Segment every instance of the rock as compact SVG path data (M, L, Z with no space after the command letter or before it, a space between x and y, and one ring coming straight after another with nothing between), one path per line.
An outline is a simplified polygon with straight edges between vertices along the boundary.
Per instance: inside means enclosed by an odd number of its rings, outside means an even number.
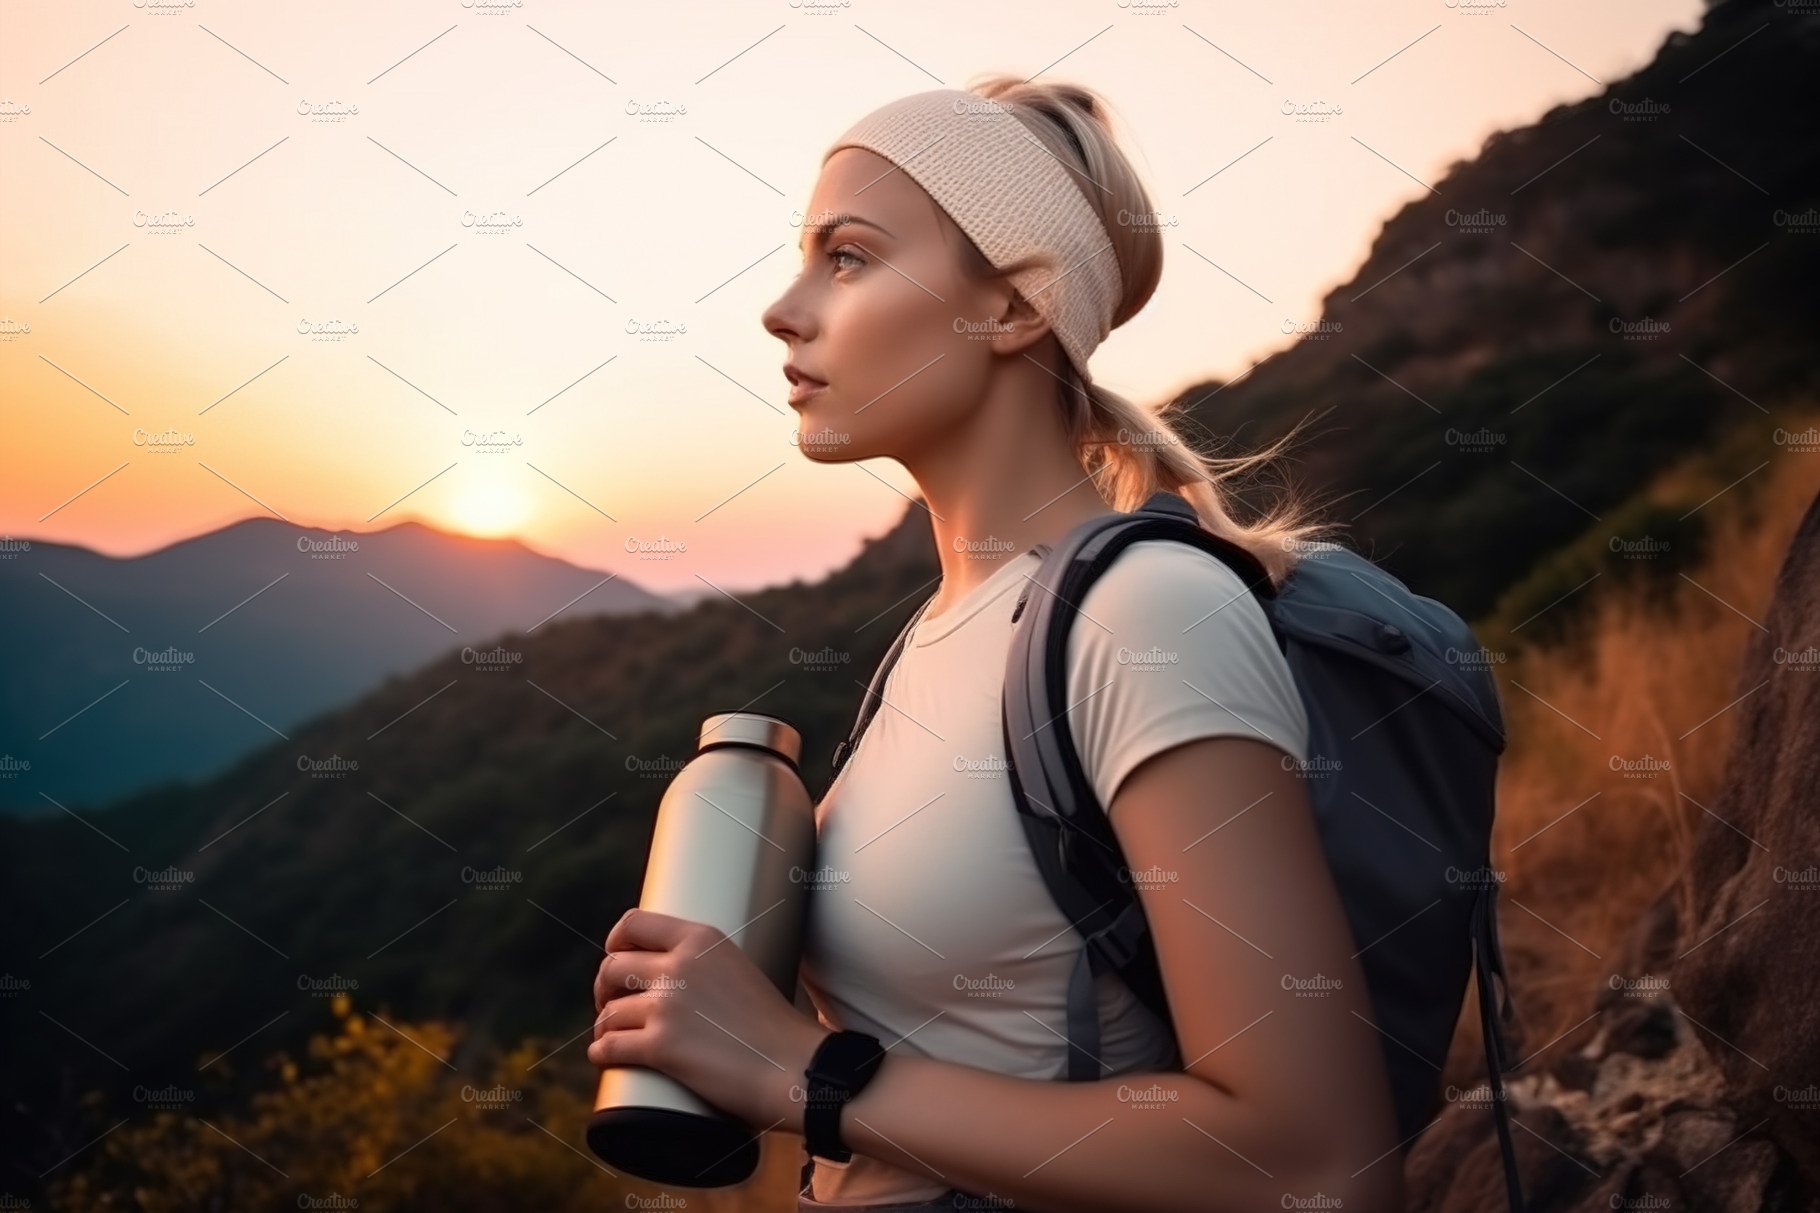
M1765 1208L1780 1154L1770 1141L1742 1139L1736 1121L1729 1113L1690 1111L1671 1116L1665 1124L1660 1143L1645 1155L1643 1173L1659 1184L1671 1177L1682 1208L1711 1210L1715 1213L1756 1213ZM1632 1198L1641 1201L1661 1194L1642 1189Z
M1507 1207L1504 1168L1489 1109L1482 1104L1455 1103L1419 1138L1406 1161L1408 1213L1485 1213ZM1576 1207L1564 1202L1600 1178L1597 1168L1576 1156L1576 1133L1569 1121L1555 1109L1543 1103L1524 1112L1522 1127L1512 1126L1512 1144L1524 1185L1526 1201L1532 1211Z
M1750 642L1731 698L1739 715L1720 794L1701 819L1687 868L1645 912L1613 955L1615 973L1594 995L1596 1031L1585 1046L1506 1079L1518 1168L1530 1213L1695 1210L1714 1213L1820 1213L1820 781L1820 503L1809 507L1790 545L1760 632ZM1416 1213L1489 1213L1506 1207L1502 1158L1483 1087L1475 1099L1451 1101L1405 1159L1409 1208Z
M1755 633L1736 688L1737 729L1725 770L1724 791L1701 820L1689 873L1695 916L1685 931L1671 977L1680 1004L1702 1034L1724 1077L1727 1099L1747 1126L1764 1122L1763 1130L1794 1158L1806 1185L1820 1190L1820 932L1820 686L1820 502L1806 513L1783 564L1761 632Z
M1653 1000L1648 1002L1632 1002L1628 1005L1615 1005L1606 1018L1607 1046L1610 1051L1630 1053L1645 1059L1657 1059L1663 1057L1674 1047L1677 1036L1676 1018L1666 1001Z

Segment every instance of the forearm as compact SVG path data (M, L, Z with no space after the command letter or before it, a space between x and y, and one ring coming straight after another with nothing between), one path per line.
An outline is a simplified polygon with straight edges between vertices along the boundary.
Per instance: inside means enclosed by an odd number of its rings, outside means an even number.
M1391 1213L1400 1197L1400 1156L1339 1164L1330 1143L1296 1142L1231 1095L1183 1072L1141 1072L1088 1082L1031 1080L895 1052L841 1114L842 1142L853 1151L975 1194L1008 1197L1016 1207L1048 1213L1101 1213L1112 1209L1199 1213L1301 1207L1318 1198L1350 1213ZM802 1120L800 1084L784 1122L800 1132Z

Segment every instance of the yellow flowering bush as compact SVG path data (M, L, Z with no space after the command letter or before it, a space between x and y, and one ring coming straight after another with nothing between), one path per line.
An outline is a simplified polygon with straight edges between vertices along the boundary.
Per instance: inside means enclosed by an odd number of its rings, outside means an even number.
M727 1189L666 1188L612 1171L587 1148L582 1138L599 1072L582 1055L584 1042L529 1041L486 1059L461 1055L459 1028L439 1021L405 1023L357 1011L345 992L330 1000L337 1030L310 1038L304 1062L281 1053L266 1060L273 1081L236 1114L154 1111L109 1133L49 1189L52 1208L77 1212L130 1209L153 1213L259 1210L440 1211L459 1213L517 1209L597 1213L601 1209L793 1210L800 1137L769 1134L759 1172L747 1184Z

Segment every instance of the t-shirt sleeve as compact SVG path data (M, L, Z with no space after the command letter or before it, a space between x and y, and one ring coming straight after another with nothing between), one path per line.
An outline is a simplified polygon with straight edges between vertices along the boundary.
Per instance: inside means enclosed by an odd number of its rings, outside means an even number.
M1305 707L1261 606L1236 572L1212 554L1174 541L1150 540L1128 546L1089 589L1068 638L1068 724L1086 776L1109 813L1123 779L1148 757L1189 740L1224 735L1249 737L1272 744L1299 763L1307 762L1310 732Z

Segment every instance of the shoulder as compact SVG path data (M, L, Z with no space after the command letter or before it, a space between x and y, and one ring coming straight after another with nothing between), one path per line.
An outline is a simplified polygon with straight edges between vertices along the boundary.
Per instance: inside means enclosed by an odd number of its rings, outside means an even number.
M1170 631L1185 636L1203 630L1208 638L1230 629L1254 637L1269 637L1268 621L1249 586L1227 562L1204 550L1176 540L1152 539L1136 542L1119 554L1083 596L1074 636L1119 631L1119 624L1149 634Z
M1123 550L1085 593L1067 639L1067 698L1071 733L1085 773L1104 805L1110 805L1123 778L1149 755L1201 736L1235 735L1261 739L1304 761L1309 748L1309 721L1291 670L1260 602L1238 572L1212 553L1174 540L1144 540Z

